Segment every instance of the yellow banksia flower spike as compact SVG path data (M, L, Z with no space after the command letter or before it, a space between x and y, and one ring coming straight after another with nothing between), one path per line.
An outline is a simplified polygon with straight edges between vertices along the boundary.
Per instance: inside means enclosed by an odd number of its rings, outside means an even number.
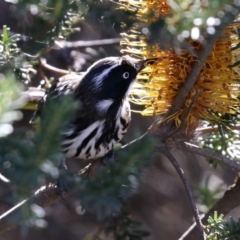
M240 73L238 66L230 68L230 66L239 60L237 50L233 52L232 48L240 43L238 36L234 32L234 28L240 27L240 23L232 23L226 29L215 45L199 75L197 80L182 108L168 119L174 119L177 127L181 124L180 118L182 113L188 109L191 104L193 97L198 93L196 100L192 107L187 119L187 128L192 129L197 127L200 119L211 121L221 121L214 112L221 116L228 114L235 114L237 108L240 104L238 99L240 90ZM121 43L123 55L132 57L136 59L142 59L155 58L158 60L145 68L138 76L138 82L135 87L130 96L130 100L136 104L144 105L145 109L141 113L147 116L153 116L166 113L169 109L192 67L193 63L198 59L185 50L181 50L178 54L171 50L161 50L158 45L148 46L145 33L148 29L135 24L132 29L127 33L123 33L124 40ZM172 12L165 0L119 0L127 9L136 12L137 17L141 23L149 23L157 18L166 16ZM195 40L189 40L189 44L193 47L195 51L200 53L202 49L202 44ZM145 16L149 14L150 18Z

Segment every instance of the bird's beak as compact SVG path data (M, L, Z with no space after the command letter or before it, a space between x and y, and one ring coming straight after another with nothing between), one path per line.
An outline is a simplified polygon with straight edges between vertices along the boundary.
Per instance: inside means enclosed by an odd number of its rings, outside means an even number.
M148 65L153 64L155 61L156 63L157 58L149 58L151 59L147 59L140 61L138 61L135 65L135 69L136 67L137 72L139 72L143 69Z

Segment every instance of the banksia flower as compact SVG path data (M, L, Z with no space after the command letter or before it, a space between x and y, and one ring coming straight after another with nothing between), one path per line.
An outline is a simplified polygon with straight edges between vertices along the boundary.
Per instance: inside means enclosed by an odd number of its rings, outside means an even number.
M218 40L215 45L199 75L197 80L181 109L169 118L174 119L177 127L181 124L181 115L192 105L186 121L186 131L197 127L201 118L207 121L220 121L220 117L226 114L235 114L237 108L240 104L238 99L240 89L239 79L240 81L240 75L236 68L230 66L234 64L237 60L237 52L231 49L238 44L239 40L238 36L234 34L234 29L238 23L233 23L227 27L222 35ZM197 58L185 50L181 50L178 54L173 50L161 50L158 45L148 46L144 33L148 31L142 26L135 24L132 30L128 33L123 33L124 40L122 43L122 53L137 59L148 58L157 58L157 61L146 68L141 73L138 78L138 85L133 91L131 97L131 101L137 104L144 105L145 109L141 113L144 115L153 116L166 113L169 109L177 94L184 82ZM142 0L144 1L121 0L121 4L125 4L126 8L137 11L137 18L143 23L142 19L146 18L146 14L155 13L145 21L149 23L156 18L162 17L163 18L171 12L171 10L166 1L158 0ZM189 43L197 53L202 52L202 43L196 40L189 40ZM195 95L196 97L195 102L191 103Z

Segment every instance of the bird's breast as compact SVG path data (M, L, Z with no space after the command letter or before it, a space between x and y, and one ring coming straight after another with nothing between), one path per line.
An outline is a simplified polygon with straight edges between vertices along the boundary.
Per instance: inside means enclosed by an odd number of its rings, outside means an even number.
M115 147L116 144L122 139L128 128L131 118L129 101L125 100L117 112L116 116L109 118L98 120L90 124L84 129L74 134L74 126L64 134L65 138L64 138L62 146L67 158L68 157L76 157L82 159L94 159L99 158L104 156Z

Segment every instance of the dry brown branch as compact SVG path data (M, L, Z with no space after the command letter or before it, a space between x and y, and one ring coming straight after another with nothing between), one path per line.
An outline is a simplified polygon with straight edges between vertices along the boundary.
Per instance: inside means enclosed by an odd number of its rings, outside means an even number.
M123 38L113 38L111 39L106 39L90 40L78 41L72 42L64 40L55 40L56 45L61 47L62 48L79 48L84 47L82 48L90 47L108 45L112 45L119 44L122 39ZM25 42L30 41L31 39L30 37L23 34L15 33L17 32L10 31L9 34L11 36L18 34L20 39ZM2 32L4 31L0 29L0 34L4 33Z
M186 151L198 154L212 159L216 160L225 164L234 169L238 171L240 171L240 164L236 161L230 159L220 154L219 154L207 149L203 149L193 144L187 143L184 144L186 145L181 148L182 147L179 147L183 150L185 149Z
M22 207L28 204L35 204L39 206L44 208L68 196L71 192L69 191L60 191L56 184L50 183L49 185L45 186L43 186L36 191L32 196L27 199L24 200L13 207L0 216L0 235L6 231L9 230L15 226L19 223L23 221L22 211ZM78 176L87 177L92 174L95 174L102 165L102 159L96 160L93 164L89 164L82 169L78 174Z
M204 127L202 128L198 128L196 131L201 134L205 134L217 132L219 131L219 128L217 127ZM234 126L228 126L229 129L233 131L236 130L236 131L240 131L240 126L238 125Z
M57 188L55 184L49 184L48 186L44 186L39 189L29 198L25 200L24 200L0 216L0 234L12 228L17 224L23 220L22 217L22 210L21 208L27 204L36 204L44 208L61 199L63 194L65 198L69 193L67 192L61 193Z
M61 48L80 48L93 47L107 45L112 45L119 44L122 39L123 38L115 38L111 39L103 39L95 40L83 41L79 41L71 42L63 40L59 40L57 41L55 40L56 45L60 47Z
M70 73L70 71L57 68L52 66L48 64L47 63L45 59L40 59L39 62L41 67L43 67L45 69L58 74L61 75L65 75Z
M41 68L39 68L39 72L41 77L45 82L47 88L49 89L51 86L51 84L48 79L44 73Z
M186 178L182 169L174 157L167 148L162 147L161 149L160 147L160 152L164 154L170 161L176 170L182 181L186 190L188 198L189 198L191 208L196 222L198 235L199 235L199 239L204 240L205 238L202 224L196 204L191 190L188 182ZM196 235L195 236L196 238Z
M202 219L202 223L206 225L207 223L207 219L216 211L224 215L227 215L230 211L239 206L240 202L240 174L239 172L234 181L234 184L230 186L223 196L208 212ZM184 236L183 236L178 240L184 240L182 239L189 240L195 240L196 232L197 231L196 224L195 224L191 226L191 228L186 231L188 233Z

